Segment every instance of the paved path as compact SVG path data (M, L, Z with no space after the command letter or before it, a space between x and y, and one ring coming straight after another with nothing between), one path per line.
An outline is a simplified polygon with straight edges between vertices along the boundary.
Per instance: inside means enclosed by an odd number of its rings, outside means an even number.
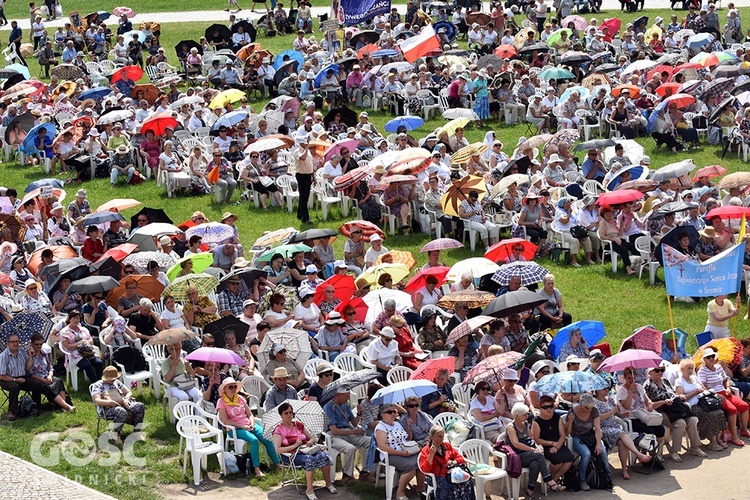
M222 10L212 10L210 11L191 11L181 12L177 22L227 22L229 18L229 13ZM155 13L140 13L130 20L135 27L144 21L163 23L175 23L175 12L159 12ZM603 6L604 14L586 14L585 18L596 17L601 21L606 17L616 17L620 10L620 0L603 0ZM648 5L649 9L670 9L670 0L649 0ZM244 9L235 15L241 19L258 19L264 14L259 12L251 13L249 9ZM329 13L330 7L312 7L313 17ZM45 22L46 27L52 27L63 26L67 21L67 17L53 21ZM29 18L16 19L24 32L30 28ZM406 12L406 4L402 3L395 6L402 15ZM116 25L119 19L113 16L105 22L109 25ZM5 25L0 31L10 31L9 25ZM487 11L488 7L483 10Z
M0 497L7 500L25 500L36 499L59 500L114 500L114 498L96 491L48 470L4 452L0 452L0 476L3 482Z

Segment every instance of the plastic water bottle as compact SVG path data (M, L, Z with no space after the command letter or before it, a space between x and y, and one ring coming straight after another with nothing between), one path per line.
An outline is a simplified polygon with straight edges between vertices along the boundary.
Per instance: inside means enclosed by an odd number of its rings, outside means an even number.
M247 457L245 460L245 474L248 478L251 474L251 461L250 457Z

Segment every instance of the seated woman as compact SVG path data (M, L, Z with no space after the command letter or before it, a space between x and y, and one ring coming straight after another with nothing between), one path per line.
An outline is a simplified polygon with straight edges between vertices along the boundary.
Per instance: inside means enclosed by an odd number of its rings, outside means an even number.
M668 380L663 377L668 363L664 363L658 367L648 370L649 379L644 384L644 390L653 403L653 407L664 414L663 424L671 429L672 445L667 445L672 460L676 462L682 462L679 452L682 446L682 442L686 429L688 435L691 453L698 456L706 456L700 449L700 440L697 428L698 418L692 415L691 409L685 402L685 396L677 394Z
M145 134L145 138L139 143L139 150L147 156L148 166L155 173L159 163L159 159L162 149L161 138L155 136L154 132L151 130L147 130Z
M703 365L698 371L697 376L701 383L709 390L713 390L722 402L722 409L728 416L728 428L732 435L731 443L737 446L744 446L744 442L740 439L740 435L744 437L750 437L747 426L748 422L748 412L750 405L731 392L731 381L718 361L717 353L711 348L705 348L702 355ZM740 433L738 433L737 417L739 413L740 419Z
M458 339L448 353L448 357L454 357L455 361L454 370L460 373L462 380L469 371L479 362L479 354L477 350L469 344L470 336L467 334Z
M653 130L651 134L656 143L656 148L657 152L663 144L672 152L675 153L682 148L675 136L675 129L667 110L662 108L656 112L657 116L654 123L655 123Z
M565 487L556 482L546 464L543 447L534 441L528 420L530 409L526 404L518 402L512 407L511 412L514 418L511 424L507 426L506 437L506 443L519 455L522 465L529 468L528 483L526 490L527 498L533 498L538 478L541 474L542 479L550 490L557 492L564 491Z
M332 311L322 327L319 328L315 337L320 349L327 351L329 360L333 361L340 353L357 354L356 345L349 343L341 328L344 322L340 314L336 311Z
M192 400L195 404L199 403L202 397L195 384L195 372L191 364L181 357L181 342L167 346L169 355L163 362L161 366L161 373L163 380L169 384L170 388L170 395L180 401Z
M38 282L33 279L26 280L24 293L21 297L21 306L24 313L29 314L39 312L41 312L49 316L53 316L54 308L46 293L40 290L40 286Z
M313 382L307 392L306 399L310 401L318 401L322 407L321 397L324 390L333 380L334 366L327 362L322 362L317 366L316 371L317 381Z
M427 309L422 312L422 326L418 333L417 339L418 343L423 349L433 351L445 350L445 346L446 336L440 327L436 324L437 312L433 309Z
M539 360L533 364L530 371L533 379L529 384L527 388L528 396L531 403L532 410L538 415L542 396L548 396L552 397L554 402L556 394L552 392L546 392L540 393L538 389L537 384L542 377L553 373L556 364L550 360Z
M340 326L342 333L347 337L347 341L356 345L358 353L369 344L371 337L370 329L361 322L356 319L357 311L352 305L348 304L342 311L342 319L344 319L344 324Z
M503 423L500 419L501 412L495 399L492 395L489 383L485 381L478 382L474 389L475 397L470 401L469 412L475 425L483 427L485 439L491 442L495 441L503 429Z
M438 280L436 276L428 275L425 280L425 286L414 293L412 301L415 308L418 312L423 307L427 305L436 305L442 296L442 293L438 287Z
M508 352L512 350L510 342L507 336L508 325L504 319L498 319L490 325L488 333L483 335L480 341L480 351L483 359L488 357L489 355L488 351L491 346L498 346L502 348L502 352Z
M567 359L571 354L579 358L588 358L589 354L589 350L584 339L582 337L582 333L578 327L569 332L569 340L562 345L556 362L560 363Z
M421 447L427 443L429 430L432 425L432 420L429 415L420 410L421 400L416 397L410 397L405 400L406 413L400 418L399 423L407 433L409 441L416 441Z
M298 390L308 385L305 379L304 371L300 367L295 360L288 358L286 347L282 344L274 344L270 352L268 365L266 367L266 377L271 378L275 370L280 367L284 367L289 375L287 383Z
M636 271L632 269L630 255L638 253L635 247L627 238L621 236L620 229L614 216L614 210L610 207L604 207L600 213L600 220L597 233L601 241L610 241L613 249L621 258L625 266L627 274L632 276Z
M101 358L95 356L93 348L93 341L88 329L81 325L82 316L79 311L75 310L69 313L65 321L66 325L60 333L60 340L65 350L69 353L66 360L66 365L73 363L77 364L78 368L84 371L91 382L97 382L102 376L102 372L104 368L104 364Z
M618 404L623 411L627 411L633 414L637 409L645 410L649 412L654 411L653 404L644 389L642 385L636 382L636 370L632 367L628 367L623 372L624 382L617 391L616 398ZM661 450L665 435L665 429L663 425L648 425L637 418L631 418L631 424L634 432L641 432L656 435L658 442L658 450Z
M602 441L602 433L600 421L600 415L596 407L595 398L589 393L583 393L578 402L568 413L565 426L565 433L573 437L573 448L581 457L579 471L587 471L593 452L601 456L604 466L609 474L610 468ZM580 481L581 490L589 491L590 487L583 477Z
M576 267L580 267L578 260L578 256L581 246L583 246L586 260L587 263L591 265L595 264L592 258L592 245L588 235L583 239L575 238L572 233L572 228L577 226L577 218L572 209L572 200L567 197L563 197L557 203L554 220L552 223L553 230L561 234L564 242L569 244L570 254L571 266Z
M263 437L263 428L261 423L256 420L245 399L238 394L241 384L229 376L221 384L218 390L219 398L216 406L221 424L235 426L234 431L228 430L229 436L241 439L249 444L251 461L251 465L257 478L265 477L260 468L260 442L264 445L267 453L274 465L278 464L280 460L273 443Z
M325 320L325 316L321 312L321 311L314 301L314 297L315 293L313 289L306 287L301 287L299 293L299 302L295 307L293 312L295 320L299 321L299 328L306 331L310 336L315 336L321 328Z
M399 356L401 357L403 365L413 370L415 370L423 361L429 357L426 353L422 352L414 343L410 330L406 323L406 321L401 315L393 315L390 319L390 325L395 334L395 339L398 346Z
M25 371L31 379L36 380L48 386L50 390L49 394L53 394L54 398L50 401L65 411L76 412L76 407L71 404L70 399L67 395L63 381L59 378L53 376L53 366L48 355L43 351L44 343L44 338L40 333L31 334L30 341L32 353L28 356L25 367Z
M706 411L698 404L699 400L698 395L707 389L694 373L695 369L695 365L692 359L688 358L680 361L680 375L675 382L675 392L686 397L686 401L691 407L692 412L698 419L698 433L700 439L709 439L709 449L716 451L721 451L727 448L722 438L723 431L726 429L726 419L723 410L719 409L711 411Z
M539 413L532 422L531 432L534 442L543 447L544 458L550 462L549 468L553 481L558 481L572 466L574 458L571 452L567 447L565 443L566 434L564 425L560 415L555 412L555 402L553 396L545 395L539 399Z
M547 274L543 279L543 288L535 292L548 300L536 309L540 314L540 329L543 330L551 328L560 328L569 324L573 321L570 314L564 311L563 299L559 290L555 286L555 277L551 274Z
M623 479L627 480L631 477L627 469L629 454L632 453L636 455L637 459L643 463L646 463L651 460L650 456L641 452L635 445L628 432L623 429L622 422L619 416L627 417L630 412L621 412L620 408L609 394L609 389L606 388L595 391L596 407L599 412L601 424L602 437L606 451L612 450L616 445L620 461L623 465L622 472Z
M222 382L227 378L227 374L220 370L220 365L215 362L206 362L203 369L205 370L206 376L202 377L201 387L204 404L209 403L215 407L219 399L219 388Z
M396 498L401 499L406 497L406 488L412 479L417 475L417 491L421 493L425 488L423 474L419 471L417 466L418 458L417 454L413 455L403 449L404 442L408 441L408 434L400 424L396 422L398 412L395 405L387 404L380 407L380 421L375 430L375 438L380 454L380 458L383 462L387 453L390 465L394 467L400 475L397 487Z
M306 496L308 500L317 500L313 486L315 471L321 469L327 488L332 494L336 494L337 490L331 481L330 472L331 459L327 452L323 450L313 454L302 454L298 449L302 447L315 445L316 440L302 422L294 421L294 411L288 401L279 405L277 409L282 420L273 431L273 441L276 454L281 456L281 460L288 464L290 459L286 454L291 454L291 459L294 464L301 467L305 470L306 484Z
M93 385L91 392L97 412L101 417L113 421L113 430L115 434L114 444L122 444L122 428L125 423L130 423L134 426L133 437L137 440L142 441L146 440L141 433L141 428L145 415L145 407L143 403L133 400L131 391L119 380L120 374L115 366L107 366L102 373L101 379Z
M422 449L419 455L419 466L424 472L434 474L437 489L440 493L437 498L441 500L453 499L472 500L476 498L474 483L471 479L462 483L452 483L447 478L450 469L454 467L465 463L465 459L445 438L445 429L438 425L432 425L429 430L427 443Z
M131 346L138 338L137 334L131 327L126 324L126 319L118 315L112 320L112 324L106 328L101 333L101 341L105 344L115 349L122 347Z
M174 150L174 144L170 139L164 142L163 152L159 156L158 170L161 172L166 172L168 186L173 186L168 190L177 189L183 190L190 187L190 177L185 171L181 160Z

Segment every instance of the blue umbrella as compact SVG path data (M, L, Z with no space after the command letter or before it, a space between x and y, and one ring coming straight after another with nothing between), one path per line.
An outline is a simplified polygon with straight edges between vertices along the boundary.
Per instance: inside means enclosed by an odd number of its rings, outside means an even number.
M334 70L334 75L338 76L339 70L339 64L331 64L321 69L321 70L316 76L314 81L315 85L315 88L320 88L322 80L326 75L326 72L330 69Z
M52 139L56 134L56 128L50 123L42 123L32 128L27 134L21 147L24 153L29 154L36 154L40 152L36 145L39 135L39 130L42 128L46 129L47 137Z
M644 175L644 168L646 173L648 173L648 168L641 165L633 165L621 169L618 173L610 182L606 187L609 191L615 190L621 182L621 178L622 174L626 172L630 172L631 180L636 180L641 179Z
M668 106L668 101L664 100L657 105L649 116L647 124L647 133L650 134L652 133L655 127L657 119L661 113L665 111L667 104Z
M576 329L580 329L583 338L589 347L596 344L605 337L604 322L598 321L582 320L584 321L578 321L560 329L548 347L550 355L556 360L562 347L569 339L570 333Z
M417 116L400 116L393 119L386 123L385 128L386 132L396 133L399 127L404 126L408 132L419 128L424 125L424 120Z
M541 72L538 76L543 79L549 80L554 79L554 80L565 79L574 79L575 75L567 69L556 67L552 67L554 68L549 68Z
M145 32L137 30L133 30L123 34L124 39L126 43L128 43L132 40L134 36L137 36L139 41L142 45L146 40L146 36Z
M118 212L103 211L105 212L94 213L89 215L85 217L83 223L85 227L92 225L98 225L109 222L118 221L125 221L124 217Z
M289 56L289 59L298 61L298 67L301 68L304 62L303 58L300 52L295 50L286 50L277 55L274 61L273 67L277 70L284 62L284 56Z
M19 63L16 63L8 65L3 69L7 70L11 70L21 74L26 78L24 79L30 79L31 77L29 69L25 66Z
M232 127L243 120L250 114L246 111L238 110L227 113L218 119L213 126L213 130L218 130L219 127L224 126L231 128Z
M559 101L561 103L567 100L570 96L573 91L579 91L580 99L583 100L587 98L590 92L588 88L581 86L574 86L572 87L568 87L565 91L560 97Z
M590 372L574 371L564 371L543 376L536 384L535 389L539 394L550 394L565 393L580 394L580 393L609 388L609 386L603 378Z
M438 36L443 35L447 36L450 41L453 41L457 34L456 26L452 23L447 21L441 21L434 24L433 28L435 32Z
M696 51L702 47L712 42L714 38L714 35L710 33L699 33L689 38L687 42L687 47Z
M34 313L19 313L0 327L0 349L4 350L7 346L7 341L8 337L11 333L19 335L19 339L21 344L21 349L28 350L30 343L30 337L35 333L39 333L43 335L45 339L49 336L53 325L52 321L44 314L39 311Z
M426 380L421 379L417 380L408 380L403 382L399 382L383 388L379 390L375 393L371 403L375 405L388 404L399 404L404 402L407 398L412 397L421 398L438 390L436 384Z
M81 101L91 98L91 99L98 100L108 95L112 92L112 89L105 87L97 87L85 90L80 94L79 99Z
M98 16L100 21L105 21L111 17L111 13L107 11L97 11Z
M400 53L396 50L390 49L383 49L375 51L371 54L371 57L375 58L388 57L393 57L399 54Z
M46 186L50 186L61 189L65 186L61 179L53 178L47 178L31 182L24 191L28 193L35 189L40 188Z

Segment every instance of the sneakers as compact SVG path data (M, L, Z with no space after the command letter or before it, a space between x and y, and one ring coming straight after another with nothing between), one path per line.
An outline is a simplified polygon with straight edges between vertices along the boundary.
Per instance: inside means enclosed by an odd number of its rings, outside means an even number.
M583 481L580 482L580 487L581 491L590 491L591 488L590 487L587 482Z

